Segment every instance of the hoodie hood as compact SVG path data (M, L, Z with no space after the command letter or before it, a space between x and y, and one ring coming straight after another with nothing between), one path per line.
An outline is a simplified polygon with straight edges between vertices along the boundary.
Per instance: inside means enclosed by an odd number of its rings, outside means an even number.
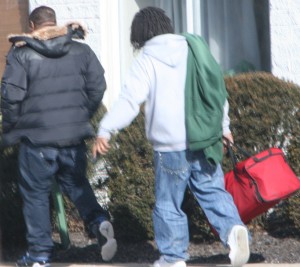
M187 44L185 37L180 35L172 34L162 34L164 35L159 35L147 41L144 47L144 53L148 55L153 57L159 61L172 67L176 67L182 59L182 53L185 53L186 48Z
M77 23L69 23L64 26L50 26L44 27L29 34L13 35L8 35L8 40L16 47L21 47L26 46L31 48L37 52L47 57L54 58L63 56L69 52L71 39L84 39L86 35L87 31L81 24Z

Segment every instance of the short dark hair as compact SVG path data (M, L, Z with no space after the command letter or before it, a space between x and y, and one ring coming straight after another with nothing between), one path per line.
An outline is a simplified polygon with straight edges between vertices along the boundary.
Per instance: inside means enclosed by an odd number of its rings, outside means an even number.
M146 41L147 41L153 37L158 35L170 33L174 33L174 29L172 25L171 19L166 15L164 10L156 7L147 7L142 9L137 13L135 15L132 22L131 27L131 32L130 41L134 49L140 49L144 46Z
M54 25L52 24L56 25L56 16L55 12L52 8L45 6L41 6L34 9L29 16L29 20L34 23L35 26L40 26L48 23Z

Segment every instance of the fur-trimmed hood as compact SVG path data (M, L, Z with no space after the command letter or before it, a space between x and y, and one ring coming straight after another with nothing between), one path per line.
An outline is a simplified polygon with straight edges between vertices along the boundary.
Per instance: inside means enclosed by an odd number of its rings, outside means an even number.
M17 34L12 34L8 36L8 40L12 43L14 47L22 47L26 46L31 48L43 55L47 57L60 57L68 53L71 40L74 39L84 39L87 33L87 29L80 24L76 22L66 24L65 26L47 26L33 32L29 34L23 34L15 35Z

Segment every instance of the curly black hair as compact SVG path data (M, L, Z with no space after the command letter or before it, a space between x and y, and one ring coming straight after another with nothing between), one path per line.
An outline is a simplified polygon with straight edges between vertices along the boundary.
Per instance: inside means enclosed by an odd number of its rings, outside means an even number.
M147 7L143 9L136 13L131 25L131 32L130 41L135 50L141 49L144 46L146 41L147 41L153 37L158 35L170 33L174 33L174 29L172 25L171 19L166 15L164 10L156 7Z

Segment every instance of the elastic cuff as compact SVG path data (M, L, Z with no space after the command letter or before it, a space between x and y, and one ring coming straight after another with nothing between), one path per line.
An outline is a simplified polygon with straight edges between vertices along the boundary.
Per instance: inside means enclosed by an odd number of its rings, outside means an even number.
M110 131L109 131L105 129L100 127L98 131L98 137L102 137L108 139L112 138L111 137L111 135Z
M50 252L34 252L30 251L27 253L28 257L32 260L39 261L46 261L50 260L52 253Z

